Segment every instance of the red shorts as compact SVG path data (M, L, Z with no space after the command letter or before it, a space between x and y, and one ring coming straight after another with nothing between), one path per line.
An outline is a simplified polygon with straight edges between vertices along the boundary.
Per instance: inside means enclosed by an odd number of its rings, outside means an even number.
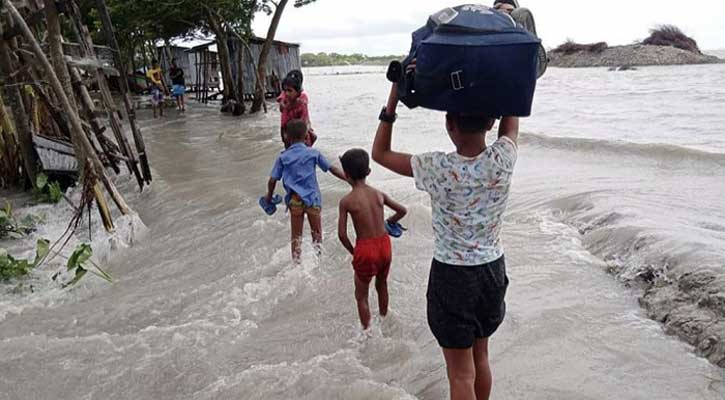
M381 237L372 239L360 239L356 241L352 264L356 275L364 282L368 283L375 277L387 278L392 260L392 251L390 238L387 234Z

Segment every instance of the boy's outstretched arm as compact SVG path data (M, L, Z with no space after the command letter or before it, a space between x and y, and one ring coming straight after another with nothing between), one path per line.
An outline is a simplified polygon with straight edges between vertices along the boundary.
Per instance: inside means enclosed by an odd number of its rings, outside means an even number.
M387 194L383 194L384 204L394 210L395 214L386 221L392 223L396 223L406 216L408 210L401 204L391 199Z
M329 169L330 172L336 177L344 181L347 181L347 179L344 173L340 168L335 166L331 166Z
M273 179L275 178L270 178L268 182L268 186L267 193L265 197L266 201L269 203L271 202L276 186L277 180Z
M354 254L354 247L348 237L347 230L347 217L348 211L346 206L344 200L342 200L339 205L338 231L338 237L340 241L350 254Z
M517 145L517 141L519 132L519 117L512 117L503 117L499 124L499 138L505 136L512 140Z
M372 159L382 166L392 171L404 176L413 177L413 173L411 163L412 156L409 154L392 151L391 147L393 124L385 121L380 121L373 145L372 154ZM393 84L390 93L386 109L388 115L395 115L398 103L397 88L397 84Z

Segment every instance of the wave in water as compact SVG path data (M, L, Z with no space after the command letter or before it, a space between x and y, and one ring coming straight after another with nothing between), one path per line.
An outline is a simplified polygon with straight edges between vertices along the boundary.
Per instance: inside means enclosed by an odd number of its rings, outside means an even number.
M691 228L696 234L689 233L684 229L666 229L651 225L647 221L652 215L647 215L642 209L613 207L605 200L607 196L597 192L589 192L555 199L548 203L551 211L549 218L563 222L576 229L572 232L587 250L605 262L607 270L626 284L638 287L644 290L639 302L647 311L650 317L664 323L666 332L676 334L695 347L697 352L721 367L725 367L725 344L721 336L725 314L725 255L723 251L725 240L725 225L720 221L699 224L695 222Z
M713 153L675 145L657 143L647 144L633 143L624 141L550 136L530 133L521 134L520 142L524 145L580 152L616 155L621 156L630 156L643 157L666 162L679 162L686 161L713 164L719 167L725 167L725 153Z

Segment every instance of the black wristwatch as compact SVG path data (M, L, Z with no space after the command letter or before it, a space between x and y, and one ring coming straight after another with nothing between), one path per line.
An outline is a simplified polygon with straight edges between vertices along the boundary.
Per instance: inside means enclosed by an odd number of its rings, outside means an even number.
M392 124L396 121L397 117L397 114L388 114L387 109L386 107L383 107L379 116L379 120L388 123Z

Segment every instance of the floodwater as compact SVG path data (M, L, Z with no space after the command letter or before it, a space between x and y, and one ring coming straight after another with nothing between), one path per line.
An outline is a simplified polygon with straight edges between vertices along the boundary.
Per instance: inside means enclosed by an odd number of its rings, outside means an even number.
M349 188L328 174L320 177L324 200L324 253L319 261L307 242L301 268L290 266L288 216L282 211L269 218L255 204L265 189L267 175L280 148L277 114L239 118L220 115L215 108L192 104L185 116L170 111L165 119L142 121L155 177L153 187L128 198L149 230L131 248L119 251L107 267L117 281L113 286L88 278L74 291L57 291L51 296L30 294L30 300L4 295L0 299L0 399L446 399L447 383L442 356L426 324L425 293L432 248L429 200L411 182L374 166L370 182L408 206L407 234L393 242L394 258L390 281L391 313L385 320L375 319L371 334L361 334L355 306L350 258L336 239L336 204ZM725 263L725 217L722 196L725 191L725 121L723 113L725 66L648 68L630 73L611 73L604 70L550 70L540 84L533 117L523 120L520 156L504 232L510 286L507 319L491 341L495 399L723 399L723 370L696 356L690 346L666 333L637 306L639 291L629 278L643 263L677 262L682 269L695 262L721 268ZM305 71L313 123L320 137L318 148L332 161L350 147L369 148L388 87L381 68L330 68ZM401 110L393 146L413 153L452 148L443 129L443 114L420 110ZM608 274L614 256L623 267L617 277ZM596 228L600 234L585 236L581 231ZM642 237L644 246L630 246Z

